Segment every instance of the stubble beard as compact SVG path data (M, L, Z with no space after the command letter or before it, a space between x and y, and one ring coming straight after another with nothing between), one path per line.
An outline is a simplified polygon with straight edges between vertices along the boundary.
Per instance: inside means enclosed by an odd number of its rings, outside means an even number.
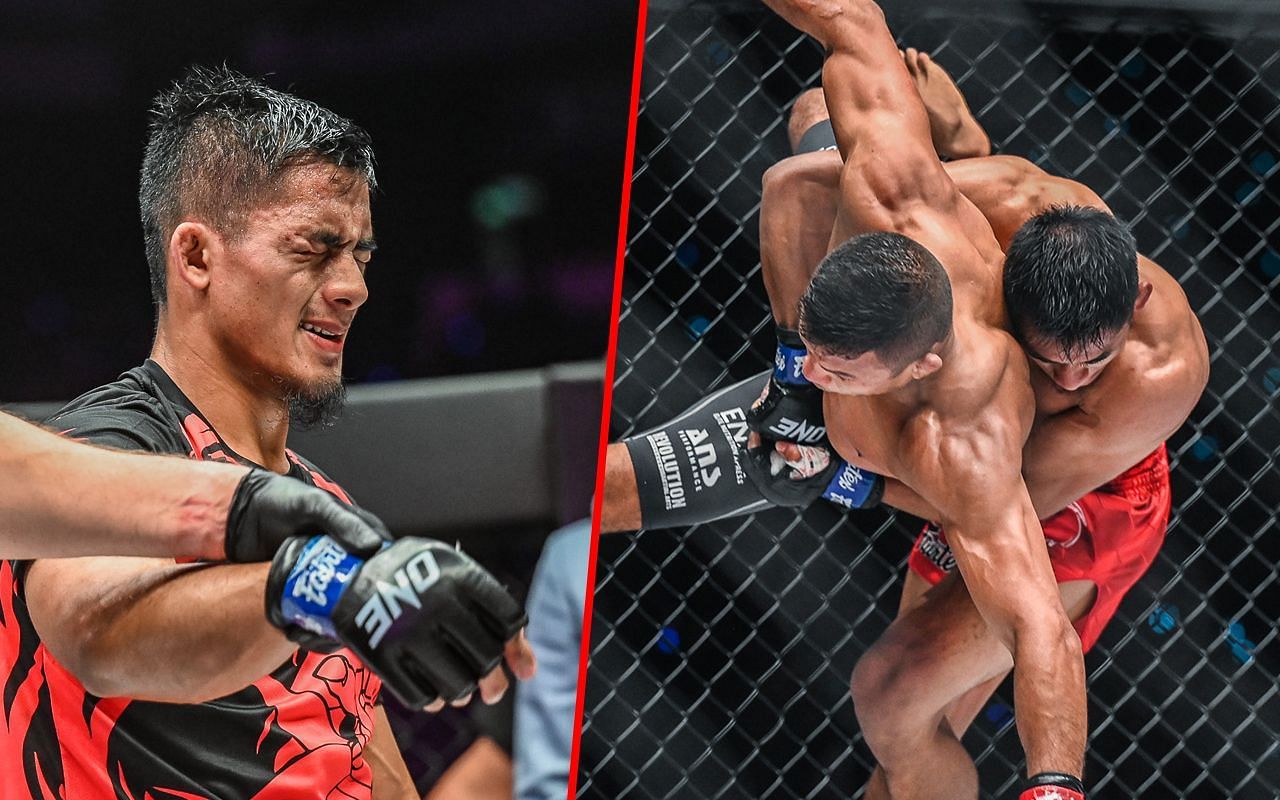
M346 399L346 388L341 378L335 380L287 388L285 396L288 406L290 426L299 430L311 430L333 426L338 421L344 408Z

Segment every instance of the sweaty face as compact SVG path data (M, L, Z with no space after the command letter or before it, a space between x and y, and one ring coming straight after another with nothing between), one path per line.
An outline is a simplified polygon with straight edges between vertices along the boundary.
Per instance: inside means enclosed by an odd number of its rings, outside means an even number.
M273 383L290 402L324 403L341 388L342 353L355 313L368 297L363 274L374 249L367 183L349 171L326 163L297 166L287 171L275 196L248 214L240 236L223 240L223 257L209 288L209 322L229 364L253 384Z
M838 394L864 396L884 394L903 384L902 373L894 373L873 353L865 353L855 358L849 358L824 352L806 343L808 351L802 370L808 380L823 391Z
M1023 338L1023 348L1031 362L1041 369L1063 391L1072 391L1086 387L1098 379L1106 367L1119 353L1123 347L1128 331L1127 327L1107 336L1101 344L1088 346L1084 351L1068 353L1059 343L1031 334Z

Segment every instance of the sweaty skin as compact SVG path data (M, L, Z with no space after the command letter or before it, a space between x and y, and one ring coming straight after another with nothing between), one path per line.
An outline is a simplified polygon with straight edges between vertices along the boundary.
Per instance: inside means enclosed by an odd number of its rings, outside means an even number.
M1116 356L1093 368L1059 364L1047 365L1028 354L1037 419L1023 451L1023 474L1038 515L1044 519L1116 476L1149 454L1187 419L1208 380L1208 352L1201 327L1177 281L1149 258L1138 256L1140 293L1127 334L1110 342ZM787 158L766 172L761 212L763 273L776 321L787 327L795 324L799 299L818 265L812 257L822 219L833 220L842 162L831 152L813 152ZM959 190L984 213L1003 249L1026 220L1056 204L1071 203L1110 211L1096 194L1078 182L1050 175L1021 157L993 156L952 162L944 166ZM901 486L886 487L885 502L927 519L936 519L935 512ZM1052 375L1071 381L1089 381L1068 391ZM798 230L809 238L774 236L786 230Z
M1106 344L1116 354L1093 367L1076 364L1043 364L1029 354L1037 417L1024 451L1024 477L1040 517L1046 518L1143 459L1186 419L1208 380L1208 354L1201 328L1177 282L1149 259L1138 256L1140 292L1130 327ZM922 715L958 737L964 733L1011 666L999 643L985 630L954 573L933 589L921 576L907 570L898 620L871 652L871 663L896 674L901 693L880 692L881 725L892 731ZM986 215L1003 249L1025 220L1055 204L1086 205L1108 210L1095 194L1079 183L1051 176L1022 159L996 156L949 163L945 167L960 190ZM762 214L762 231L819 230L821 218L834 219L841 163L829 153L818 152L786 159L767 175ZM776 319L794 324L797 302L817 264L812 252L822 241L814 235L807 241L794 239L763 262ZM931 117L963 118L954 131L982 130L948 76L926 56L907 49L905 59L917 82L929 76L936 91L922 94ZM1064 607L1072 621L1084 615L1092 604L1095 586L1086 580L1060 584ZM938 513L900 482L890 482L884 501L931 520ZM890 792L883 769L877 768L866 791L868 800L903 796ZM938 128L933 127L938 153L963 150L937 140ZM943 693L926 689L940 684L948 687ZM821 121L809 114L808 125Z
M1031 772L1082 773L1086 730L1083 659L1079 640L1062 607L1039 522L1021 476L1021 451L1035 415L1026 359L1006 329L1000 282L1002 251L982 213L958 191L934 154L928 117L878 6L869 2L768 0L767 4L795 26L818 39L828 53L822 77L843 164L832 244L867 231L896 231L926 246L948 271L954 296L953 331L936 350L934 370L876 395L841 395L843 364L811 349L805 373L826 394L825 411L832 446L850 463L902 481L939 512L967 590L984 624L1013 655L1018 727ZM863 724L867 742L883 767L895 797L925 797L938 785L976 792L976 774L957 739L924 726L882 737L874 726ZM880 689L877 673L854 676L855 710ZM909 767L914 762L934 763L938 766L925 776Z

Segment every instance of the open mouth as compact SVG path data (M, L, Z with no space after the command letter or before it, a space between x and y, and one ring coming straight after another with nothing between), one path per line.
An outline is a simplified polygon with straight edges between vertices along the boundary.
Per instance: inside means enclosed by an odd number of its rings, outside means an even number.
M323 339L334 342L340 342L343 338L343 334L338 332L331 331L310 323L303 322L298 327Z

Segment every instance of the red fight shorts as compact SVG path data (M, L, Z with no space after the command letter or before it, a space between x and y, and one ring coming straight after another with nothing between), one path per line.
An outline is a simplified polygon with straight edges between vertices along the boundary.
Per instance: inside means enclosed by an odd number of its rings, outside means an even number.
M1058 583L1087 579L1097 585L1097 596L1091 609L1074 623L1086 653L1096 642L1126 593L1149 568L1164 540L1172 504L1166 445L1162 444L1153 453L1109 483L1093 491L1042 522L1052 566ZM908 567L934 585L956 566L944 533L935 523L926 526L911 550Z

